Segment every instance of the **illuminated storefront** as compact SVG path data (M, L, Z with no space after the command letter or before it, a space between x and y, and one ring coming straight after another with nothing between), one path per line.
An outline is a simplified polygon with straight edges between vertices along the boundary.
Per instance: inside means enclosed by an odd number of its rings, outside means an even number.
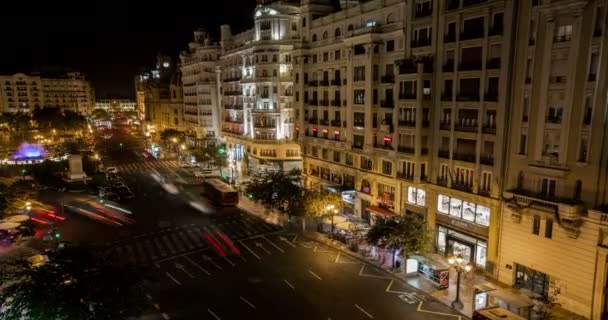
M485 206L440 194L437 199L437 231L436 246L438 251L448 256L461 255L464 260L474 264L479 268L485 269L486 265L490 217L490 208Z

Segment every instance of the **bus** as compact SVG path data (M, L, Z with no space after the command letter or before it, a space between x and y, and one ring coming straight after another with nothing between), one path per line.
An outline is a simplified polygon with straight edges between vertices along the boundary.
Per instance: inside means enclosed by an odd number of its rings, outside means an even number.
M224 206L236 206L239 202L239 196L238 192L234 190L231 186L217 178L211 178L209 179L205 179L203 183L207 197L212 200Z

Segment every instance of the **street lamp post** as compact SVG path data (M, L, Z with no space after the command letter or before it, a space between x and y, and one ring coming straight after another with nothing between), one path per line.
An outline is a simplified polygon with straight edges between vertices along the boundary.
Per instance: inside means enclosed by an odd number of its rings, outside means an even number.
M335 207L335 205L331 204L326 207L326 208L331 214L331 233L332 237L334 233L334 217L338 210Z
M26 206L25 207L27 211L29 219L30 217L31 219L31 202L27 201L29 202L26 202Z
M451 306L456 309L463 309L463 304L460 300L460 288L461 274L471 271L472 267L468 262L466 264L461 255L457 255L459 256L449 258L448 261L451 267L455 269L457 273L457 279L456 296L455 300L451 304Z

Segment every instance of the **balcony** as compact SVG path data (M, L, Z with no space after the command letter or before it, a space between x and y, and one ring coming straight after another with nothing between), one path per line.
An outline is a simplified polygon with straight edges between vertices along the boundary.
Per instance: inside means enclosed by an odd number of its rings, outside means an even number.
M518 197L517 201L527 203L533 202L537 202L538 204L553 207L559 206L561 204L572 206L577 206L571 211L576 211L580 207L582 210L582 201L573 197L562 197L555 195L548 194L524 188L515 188L504 192L508 194L509 193ZM560 214L563 212L560 210Z
M319 124L321 125L328 126L329 124L329 120L327 119L321 119L320 121L319 119Z
M254 128L265 129L276 129L276 123L254 123L253 126Z
M453 93L451 92L445 92L441 97L441 101L452 101L453 97Z
M416 18L420 18L427 17L431 15L432 15L432 8L428 7L423 8L425 9L420 10L416 10L414 16Z
M440 158L449 159L449 150L440 150L442 149L438 150L438 157Z
M329 100L320 100L319 103L320 106L328 106L329 104Z
M486 165L490 165L490 166L494 165L494 159L493 155L481 155L480 158L480 163Z
M316 100L310 100L308 101L308 105L315 106L319 105L318 104L318 100L314 99Z
M242 91L238 91L239 90L235 91L225 91L224 94L226 96L238 96L242 95Z
M444 35L444 43L448 43L455 42L456 40L456 35L452 33L447 33L449 34Z
M341 83L340 79L333 79L335 80L331 80L330 84L333 86L340 86L341 84Z
M498 93L494 92L492 93L486 93L484 96L484 100L486 101L493 102L497 102L498 100Z
M437 183L436 183L437 185L447 187L448 182L448 178L446 177L437 177Z
M312 119L308 119L308 122L309 124L318 125L318 119L316 118L310 118Z
M422 38L418 39L411 41L411 48L417 48L421 47L430 46L432 42L431 39L432 38Z
M486 68L489 69L499 69L501 64L501 59L499 58L491 58L486 64Z
M460 0L448 0L447 3L447 11L450 11L455 10L460 8Z
M399 99L402 100L412 100L416 99L416 94L414 93L400 93L399 95Z
M478 62L462 62L459 66L459 71L467 71L480 70L482 69L482 65L481 61L476 61Z
M318 81L314 80L310 81L308 81L307 86L312 87L317 87L318 85Z
M339 107L341 106L340 101L341 100L331 100L330 103L331 106L335 107Z
M476 163L475 154L463 153L458 153L454 152L452 156L453 159L456 160L473 163Z
M353 144L352 147L353 149L357 149L361 150L363 149L363 145Z
M394 108L394 104L393 100L382 100L381 103L381 107L384 108L390 108L390 109Z
M497 26L492 26L489 30L489 36L494 36L503 35L504 31L504 29L502 25L495 25Z
M319 82L319 86L329 86L329 80L322 80L320 81Z
M466 125L456 124L455 127L455 131L464 132L472 132L476 133L478 130L478 126L476 125Z
M244 120L243 119L239 119L225 118L225 122L239 124L243 124L244 122Z
M243 106L241 105L224 105L224 109L229 110L243 110Z
M424 128L428 128L430 125L430 120L426 119L423 119L422 122L422 127Z
M559 124L562 122L562 117L560 116L549 115L546 119L546 123L550 123Z
M390 146L392 145L387 145L380 143L374 143L374 148L387 150L394 151L394 147Z
M408 154L413 154L415 153L415 149L414 147L404 146L398 146L397 149L398 152Z
M405 59L398 61L399 63L399 74L409 74L416 73L417 71L417 67L413 60L409 59Z
M482 38L484 37L484 33L483 30L479 30L477 29L473 31L465 31L460 34L460 40L469 40L473 39Z
M488 134L496 134L496 127L494 126L483 126L482 131L483 133Z
M421 148L421 155L428 155L429 151L429 149L427 148Z
M451 130L451 124L450 122L442 121L440 124L440 130L449 130L447 131Z
M267 99L269 98L269 94L267 93L260 93L260 98L263 99Z
M479 95L477 94L459 94L458 96L457 94L456 100L461 102L474 101L479 101L480 99Z
M331 120L331 126L336 127L338 127L338 129L341 125L341 120Z
M590 82L595 82L597 78L597 75L595 74L589 74L588 79L586 79Z
M487 0L464 0L463 3L463 7L471 6L474 5L483 3L489 1Z
M466 192L472 193L473 189L473 187L472 183L468 183L464 182L465 183L459 182L454 182L451 187L453 189Z
M225 82L233 82L240 81L241 79L241 77L234 77L230 78L226 78L222 81Z
M381 82L384 83L394 83L395 79L394 75L385 75L381 77Z
M414 120L398 120L398 126L401 127L412 127L412 128L416 127L416 121Z
M363 121L354 121L354 122L353 126L355 127L364 128L365 126L365 122Z
M413 181L414 179L414 175L412 174L408 174L404 172L397 172L397 178L400 179L409 181Z
M448 60L442 67L442 71L445 72L454 72L454 61L452 60Z

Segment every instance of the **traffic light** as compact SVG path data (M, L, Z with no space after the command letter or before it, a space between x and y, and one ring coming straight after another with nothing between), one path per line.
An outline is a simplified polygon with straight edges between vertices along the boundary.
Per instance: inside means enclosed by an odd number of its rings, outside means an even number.
M24 167L21 171L22 175L26 175L27 171Z
M225 148L222 146L220 146L218 150L218 152L220 155L224 155L226 152Z
M59 232L55 232L54 235L55 238L58 239L62 236L61 235Z
M253 199L254 197L255 196L251 193L249 193L248 196L249 199Z

